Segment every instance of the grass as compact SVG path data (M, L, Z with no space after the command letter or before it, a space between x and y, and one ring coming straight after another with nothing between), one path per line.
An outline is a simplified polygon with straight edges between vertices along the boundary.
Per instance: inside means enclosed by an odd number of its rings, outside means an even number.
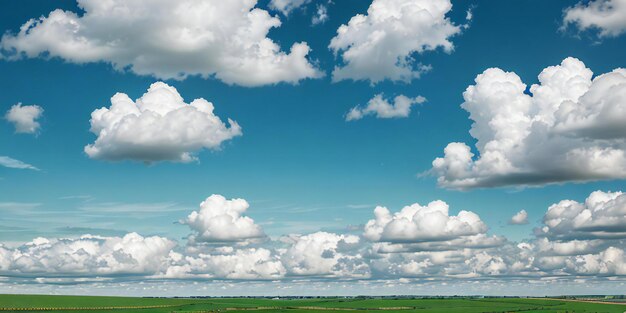
M54 310L54 312L76 312L81 311L96 312L165 312L192 313L226 311L233 313L242 312L285 312L292 313L333 312L383 312L474 313L503 312L552 313L573 312L622 313L626 311L626 306L617 304L579 302L545 299L491 298L486 299L470 298L440 299L355 299L330 298L295 300L251 299L235 298L210 298L206 299L107 297L27 295L0 295L0 312L37 312Z

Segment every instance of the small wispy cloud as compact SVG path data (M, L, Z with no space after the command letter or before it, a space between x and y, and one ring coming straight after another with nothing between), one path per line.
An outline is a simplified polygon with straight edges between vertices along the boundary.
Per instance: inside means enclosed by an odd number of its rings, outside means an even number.
M348 204L347 207L351 209L359 209L372 208L376 205L370 204Z
M79 210L84 211L112 212L139 213L149 213L168 212L185 211L189 208L184 208L173 202L155 203L121 203L112 202L108 203L97 203L90 205L79 207Z
M329 18L327 10L327 5L321 4L320 3L317 7L316 12L313 16L311 22L313 26L314 26L325 23ZM328 2L331 3L333 2Z
M16 159L11 158L7 156L0 156L0 166L6 167L9 168L22 169L39 170L38 168L34 166Z
M0 209L20 210L29 209L30 209L41 206L41 203L35 203L15 202L0 202Z
M71 195L69 196L65 196L59 197L59 200L77 200L90 201L94 199L94 197L90 195Z

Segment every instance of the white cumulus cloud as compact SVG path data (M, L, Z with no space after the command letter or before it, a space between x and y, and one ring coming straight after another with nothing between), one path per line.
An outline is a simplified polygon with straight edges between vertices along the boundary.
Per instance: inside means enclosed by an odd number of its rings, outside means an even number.
M91 0L76 0L82 12L78 13L59 9L50 12L48 16L32 19L24 23L17 34L7 33L3 35L0 46L4 56L10 59L45 57L57 57L73 63L107 62L118 70L129 70L140 75L149 75L164 79L184 79L189 76L215 77L226 83L247 86L256 86L283 82L296 83L303 79L319 77L321 73L306 59L311 48L304 42L294 43L288 53L281 51L280 46L267 36L270 29L281 26L281 21L264 10L256 8L257 0L234 0L230 1L214 0L203 1L187 0L174 1L162 0L109 1Z
M362 257L357 250L360 239L356 236L330 233L324 232L317 232L312 234L302 236L295 235L286 239L287 241L291 241L291 245L281 257L288 271L295 275L312 276L321 276L367 278L370 276L369 268Z
M378 94L373 98L368 101L367 105L363 106L357 106L351 109L346 116L346 121L358 120L367 115L374 115L378 118L401 118L410 116L412 105L424 103L426 100L423 96L418 96L414 98L410 98L403 95L399 95L394 98L392 103L387 99L384 98L382 94Z
M626 244L626 230L623 226L626 213L624 204L626 199L621 192L611 192L597 191L590 194L583 203L570 200L563 200L550 206L544 216L542 226L535 229L535 239L518 244L517 249L505 252L517 260L515 264L524 265L516 267L519 272L528 276L548 277L553 276L586 277L618 276L626 275L626 258L623 248Z
M444 241L461 237L482 234L487 231L487 227L477 214L469 211L460 211L457 216L449 215L449 206L444 202L439 200L429 203L426 207L416 203L405 207L400 211L392 215L387 208L379 206L374 209L375 219L368 221L364 229L364 236L373 241L377 241L397 243L411 243Z
M201 206L201 211L192 213L186 221L194 232L185 247L176 246L174 241L159 236L146 237L133 233L118 237L106 237L87 235L72 239L36 238L30 242L9 247L0 243L0 274L10 282L17 280L43 284L88 282L105 279L122 282L135 279L182 280L270 280L283 283L298 281L384 281L415 278L420 280L492 282L503 283L514 280L519 283L540 279L596 279L600 282L606 277L622 280L626 275L625 197L622 192L595 191L583 203L565 200L551 206L544 215L543 225L536 230L535 237L519 243L511 242L502 237L488 235L486 226L474 213L461 211L457 216L451 216L444 201L435 201L426 206L412 205L393 215L381 206L375 210L376 218L366 224L363 238L355 235L323 232L282 236L277 240L248 241L262 234L254 222L242 215L248 207L242 199L228 200L220 196L211 196ZM195 244L203 234L208 245Z
M571 25L576 26L579 30L583 31L591 29L598 29L600 37L615 37L623 34L626 30L626 0L593 0L586 2L581 2L575 6L568 8L564 11L563 28L566 28Z
M527 210L522 210L513 215L509 221L509 224L514 225L521 225L528 224L528 213L525 211Z
M329 48L343 60L343 65L335 68L333 72L333 80L338 81L347 79L358 80L368 80L373 84L386 79L397 81L409 82L430 68L415 61L415 54L442 48L446 52L451 52L454 46L449 38L461 32L461 28L450 21L447 15L453 7L449 0L374 0L368 9L367 15L359 14L351 18L348 24L341 25L337 31L337 35L331 40Z
M447 279L468 279L480 277L498 277L506 279L507 275L519 275L519 270L530 266L526 264L512 265L520 261L520 256L513 253L518 253L515 247L508 246L486 249L479 249L459 248L454 250L438 251L421 251L410 253L388 253L372 260L372 268L381 277L398 277L409 278L413 277Z
M279 279L285 276L286 271L282 263L272 251L262 248L234 249L231 247L225 247L209 253L200 253L196 255L185 255L178 253L171 253L169 260L170 264L165 272L159 276L166 278L176 278L233 279L241 280L274 279Z
M611 247L597 254L588 254L566 259L565 264L565 271L575 275L611 275L609 276L617 275L622 276L626 275L626 254L623 248Z
M37 133L40 128L40 123L37 121L43 114L44 109L37 105L23 105L19 103L12 106L6 113L5 118L14 125L16 133L26 133L33 134Z
M229 128L213 111L213 104L201 98L187 104L174 87L158 82L151 85L147 92L140 98L133 102L125 93L118 93L111 98L111 106L93 111L91 115L91 131L98 136L95 142L86 146L85 151L90 158L118 161L127 159L147 162L168 161L188 162L195 160L194 153L202 149L218 149L222 142L242 134L240 125L228 118Z
M372 245L373 251L380 253L394 253L417 252L429 252L452 251L463 249L483 249L497 247L501 246L506 243L506 238L499 236L490 236L484 233L481 233L476 235L462 236L450 239L446 239L436 238L431 241L392 243L394 242L377 242Z
M264 237L265 235L261 227L255 223L253 219L243 215L249 207L248 201L241 199L233 199L229 200L222 196L213 194L201 203L199 211L193 211L183 222L196 232L192 239L195 242L228 242L241 241Z
M0 246L0 272L15 275L40 275L47 274L55 276L60 275L87 276L129 274L142 274L149 275L165 267L167 258L171 250L177 244L166 238L156 236L150 237L144 237L134 233L130 233L122 237L104 237L85 235L76 239L57 239L37 238L30 242L13 249Z
M496 68L487 69L475 79L476 84L468 87L463 95L465 101L461 107L468 111L473 122L470 133L477 140L476 149L479 155L475 158L471 148L464 143L450 143L444 150L444 156L434 160L432 172L437 176L439 185L446 188L465 189L484 187L540 185L572 181L588 181L626 178L626 70L620 68L592 79L593 74L579 59L567 58L559 65L546 68L539 74L539 83L530 86L530 94L525 93L526 87L517 74Z
M592 239L596 238L613 239L626 239L626 195L621 192L610 192L596 191L591 193L584 203L571 200L563 200L549 207L547 212L544 217L544 225L537 234L555 239Z

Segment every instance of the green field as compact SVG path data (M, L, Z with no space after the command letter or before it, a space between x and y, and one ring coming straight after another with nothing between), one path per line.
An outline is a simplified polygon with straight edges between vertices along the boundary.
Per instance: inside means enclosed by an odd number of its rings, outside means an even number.
M329 311L372 312L437 312L456 313L501 312L609 312L622 313L626 311L626 306L618 304L580 302L546 299L490 298L486 299L474 298L434 299L389 299L329 298L294 300L253 299L235 298L216 298L196 299L109 297L67 296L25 295L0 295L0 310L8 312L36 312L41 311L72 312L86 311L93 312L246 312L256 311L263 312L325 312Z

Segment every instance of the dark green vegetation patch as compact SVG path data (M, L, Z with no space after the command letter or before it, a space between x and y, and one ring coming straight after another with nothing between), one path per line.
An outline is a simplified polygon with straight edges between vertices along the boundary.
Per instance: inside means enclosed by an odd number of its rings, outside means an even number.
M277 312L304 313L333 311L338 312L416 312L449 313L520 312L593 312L622 313L626 311L626 305L605 303L597 303L550 299L496 298L412 299L387 299L331 298L288 300L282 300L254 298L146 298L67 296L25 295L0 295L0 310L10 312L36 312L43 311L66 312L78 312L82 311L95 312L195 312Z

